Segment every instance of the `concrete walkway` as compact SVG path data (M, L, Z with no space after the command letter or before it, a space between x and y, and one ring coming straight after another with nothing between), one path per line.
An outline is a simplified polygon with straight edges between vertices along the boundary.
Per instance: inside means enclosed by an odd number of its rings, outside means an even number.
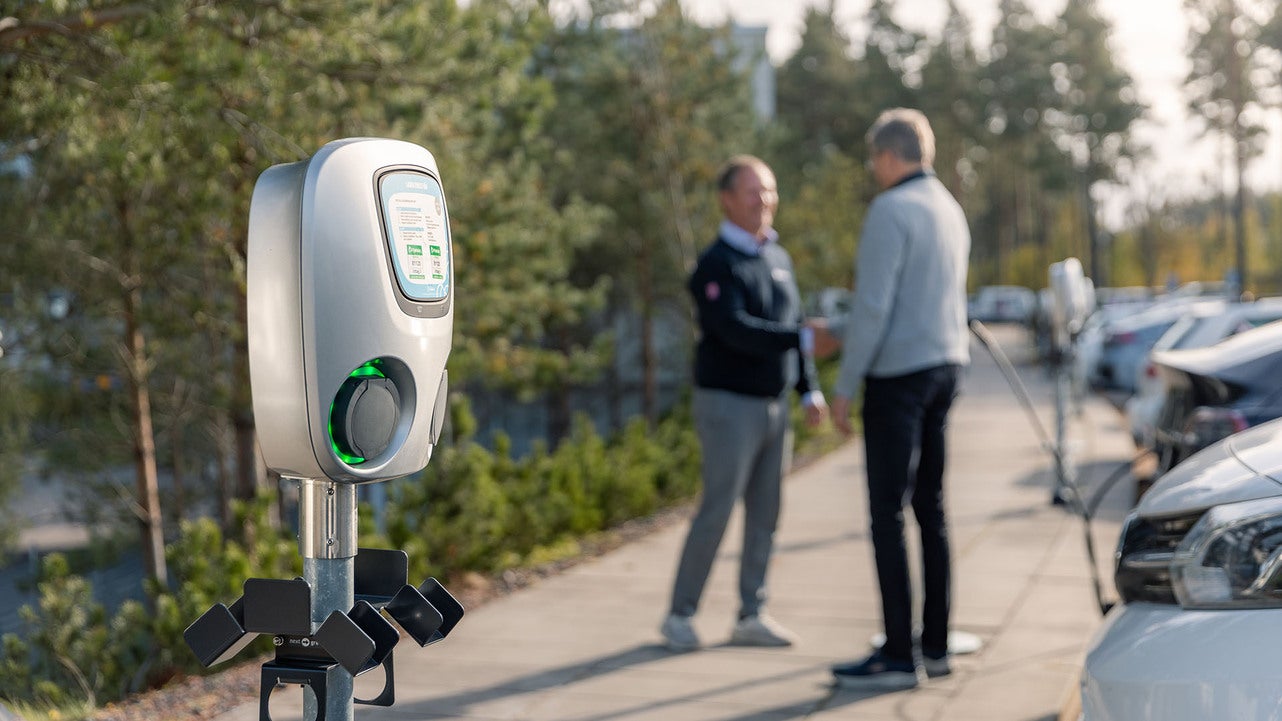
M404 641L395 650L397 702L390 708L356 706L356 719L492 719L606 721L772 721L788 719L1036 721L1056 720L1075 695L1076 675L1086 644L1101 618L1089 574L1081 519L1050 505L1051 463L1032 424L986 350L976 342L972 348L974 362L952 416L947 486L954 558L954 627L983 641L980 651L954 659L954 673L910 691L871 693L834 689L830 684L829 665L864 655L881 624L864 501L862 443L855 441L789 477L771 577L771 613L803 638L797 647L781 650L725 646L737 606L738 528L729 530L695 624L708 648L678 655L661 648L658 633L685 524L669 528L469 613L449 638L424 650ZM1069 433L1085 487L1093 488L1130 457L1132 447L1119 415L1103 401L1088 400ZM1111 554L1133 487L1124 479L1106 499L1093 526L1100 571L1111 595ZM1037 368L1019 365L1046 428L1053 433L1051 387ZM272 714L277 721L298 717L302 692L295 686L273 695ZM1021 332L997 328L999 338L1017 360L1024 352ZM357 679L357 696L374 696L382 684L377 671ZM219 721L258 719L255 703L222 714Z

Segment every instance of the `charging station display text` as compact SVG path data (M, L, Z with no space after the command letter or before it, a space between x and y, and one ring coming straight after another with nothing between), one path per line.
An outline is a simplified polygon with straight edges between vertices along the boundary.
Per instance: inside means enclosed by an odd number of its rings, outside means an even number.
M385 175L378 181L387 239L400 289L405 296L414 302L435 302L449 297L451 272L450 239L443 191L438 181L427 174L409 171L396 171Z

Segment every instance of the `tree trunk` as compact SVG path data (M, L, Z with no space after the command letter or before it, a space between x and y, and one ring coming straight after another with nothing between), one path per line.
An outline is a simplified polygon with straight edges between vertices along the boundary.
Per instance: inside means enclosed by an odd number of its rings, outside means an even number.
M640 331L642 372L642 413L652 428L657 422L657 356L654 344L654 332L655 290L652 276L653 262L650 243L644 237L641 241L642 254L639 260L639 278L641 305Z
M999 235L999 246L997 250L995 283L1007 283L1011 281L1009 274L1009 263L1013 251L1020 244L1020 219L1022 211L1022 205L1020 195L1020 187L1017 182L1010 190L1010 203L1007 209L1008 217L1005 225L1005 232Z
M1231 137L1237 186L1233 204L1234 228L1234 242L1238 285L1236 289L1238 297L1250 287L1246 244L1245 217L1245 168L1247 161L1247 149L1246 128L1243 117L1246 101L1243 85L1246 81L1244 59L1238 51L1239 35L1231 22L1229 26L1228 79L1229 102L1232 108L1232 120ZM1236 2L1229 2L1230 17L1237 17L1238 10Z
M186 494L185 487L184 464L185 460L181 427L181 419L175 415L173 425L169 430L169 435L171 447L170 452L172 467L172 483L173 487L172 502L170 509L175 522L180 523L185 515L185 500Z
M1220 249L1226 249L1232 246L1229 228L1231 212L1226 178L1223 167L1219 172L1220 186L1219 211L1220 215L1219 231L1220 239ZM1241 271L1242 258L1235 250L1234 257L1234 265L1232 271L1237 273L1237 280L1240 287L1242 278ZM1227 152L1223 157L1222 162L1227 166L1229 159ZM1231 136L1228 142L1232 142Z
M1246 200L1247 192L1245 174L1246 158L1246 143L1241 139L1235 139L1237 185L1233 208L1234 222L1234 237L1236 261L1239 272L1239 296L1251 288L1248 266L1246 235ZM1238 133L1242 133L1242 126L1240 122L1234 125Z
M618 352L612 354L607 381L608 387L608 407L611 430L616 433L622 429L624 421L623 402L624 393L623 382L621 376ZM612 313L612 317L616 316Z
M1034 192L1032 199L1036 222L1033 234L1033 241L1036 248L1039 267L1046 268L1058 259L1052 258L1051 240L1050 236L1053 220L1045 195L1041 192Z
M233 475L229 462L231 454L227 439L226 427L221 427L217 458L219 517L220 526L225 536L232 531L231 525L233 520L232 508L233 492Z
M1097 216L1097 211L1091 191L1093 179L1089 170L1083 173L1083 199L1089 255L1089 268L1090 276L1096 287L1105 287L1109 285L1109 281L1104 270Z
M133 415L137 508L145 571L148 575L163 587L168 583L159 495L153 422L151 404L147 382L149 374L145 338L139 324L139 314L142 303L141 288L131 287L125 293L126 347Z
M557 383L545 393L545 407L547 418L547 435L549 447L554 450L570 431L571 421L570 391L567 383ZM564 328L559 328L551 333L556 336L556 344L559 350L568 353L571 343Z

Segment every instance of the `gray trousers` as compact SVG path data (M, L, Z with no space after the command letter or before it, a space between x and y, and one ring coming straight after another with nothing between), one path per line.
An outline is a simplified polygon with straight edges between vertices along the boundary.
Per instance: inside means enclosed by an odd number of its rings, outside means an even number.
M740 498L745 501L744 535L739 577L740 617L758 614L766 599L765 578L780 510L782 478L788 458L786 447L790 441L788 397L762 398L718 390L696 388L693 400L694 423L702 448L702 498L684 544L675 579L670 612L682 616L694 616L732 511Z

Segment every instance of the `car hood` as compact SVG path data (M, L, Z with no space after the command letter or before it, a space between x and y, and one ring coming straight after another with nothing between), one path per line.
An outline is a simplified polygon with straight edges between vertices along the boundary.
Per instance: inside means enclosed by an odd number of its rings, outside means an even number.
M1143 497L1137 509L1141 516L1154 517L1184 514L1222 504L1282 495L1282 419L1252 428L1230 437L1194 455L1165 474Z
M1136 332L1146 328L1166 324L1171 324L1185 314L1193 301L1182 299L1149 307L1139 312L1119 318L1107 326L1108 335L1130 332Z
M1263 374L1271 374L1272 367L1278 363L1277 353L1282 352L1282 321L1272 323L1241 333L1209 347L1155 352L1152 357L1154 363L1194 375L1214 378L1227 383L1246 385Z

